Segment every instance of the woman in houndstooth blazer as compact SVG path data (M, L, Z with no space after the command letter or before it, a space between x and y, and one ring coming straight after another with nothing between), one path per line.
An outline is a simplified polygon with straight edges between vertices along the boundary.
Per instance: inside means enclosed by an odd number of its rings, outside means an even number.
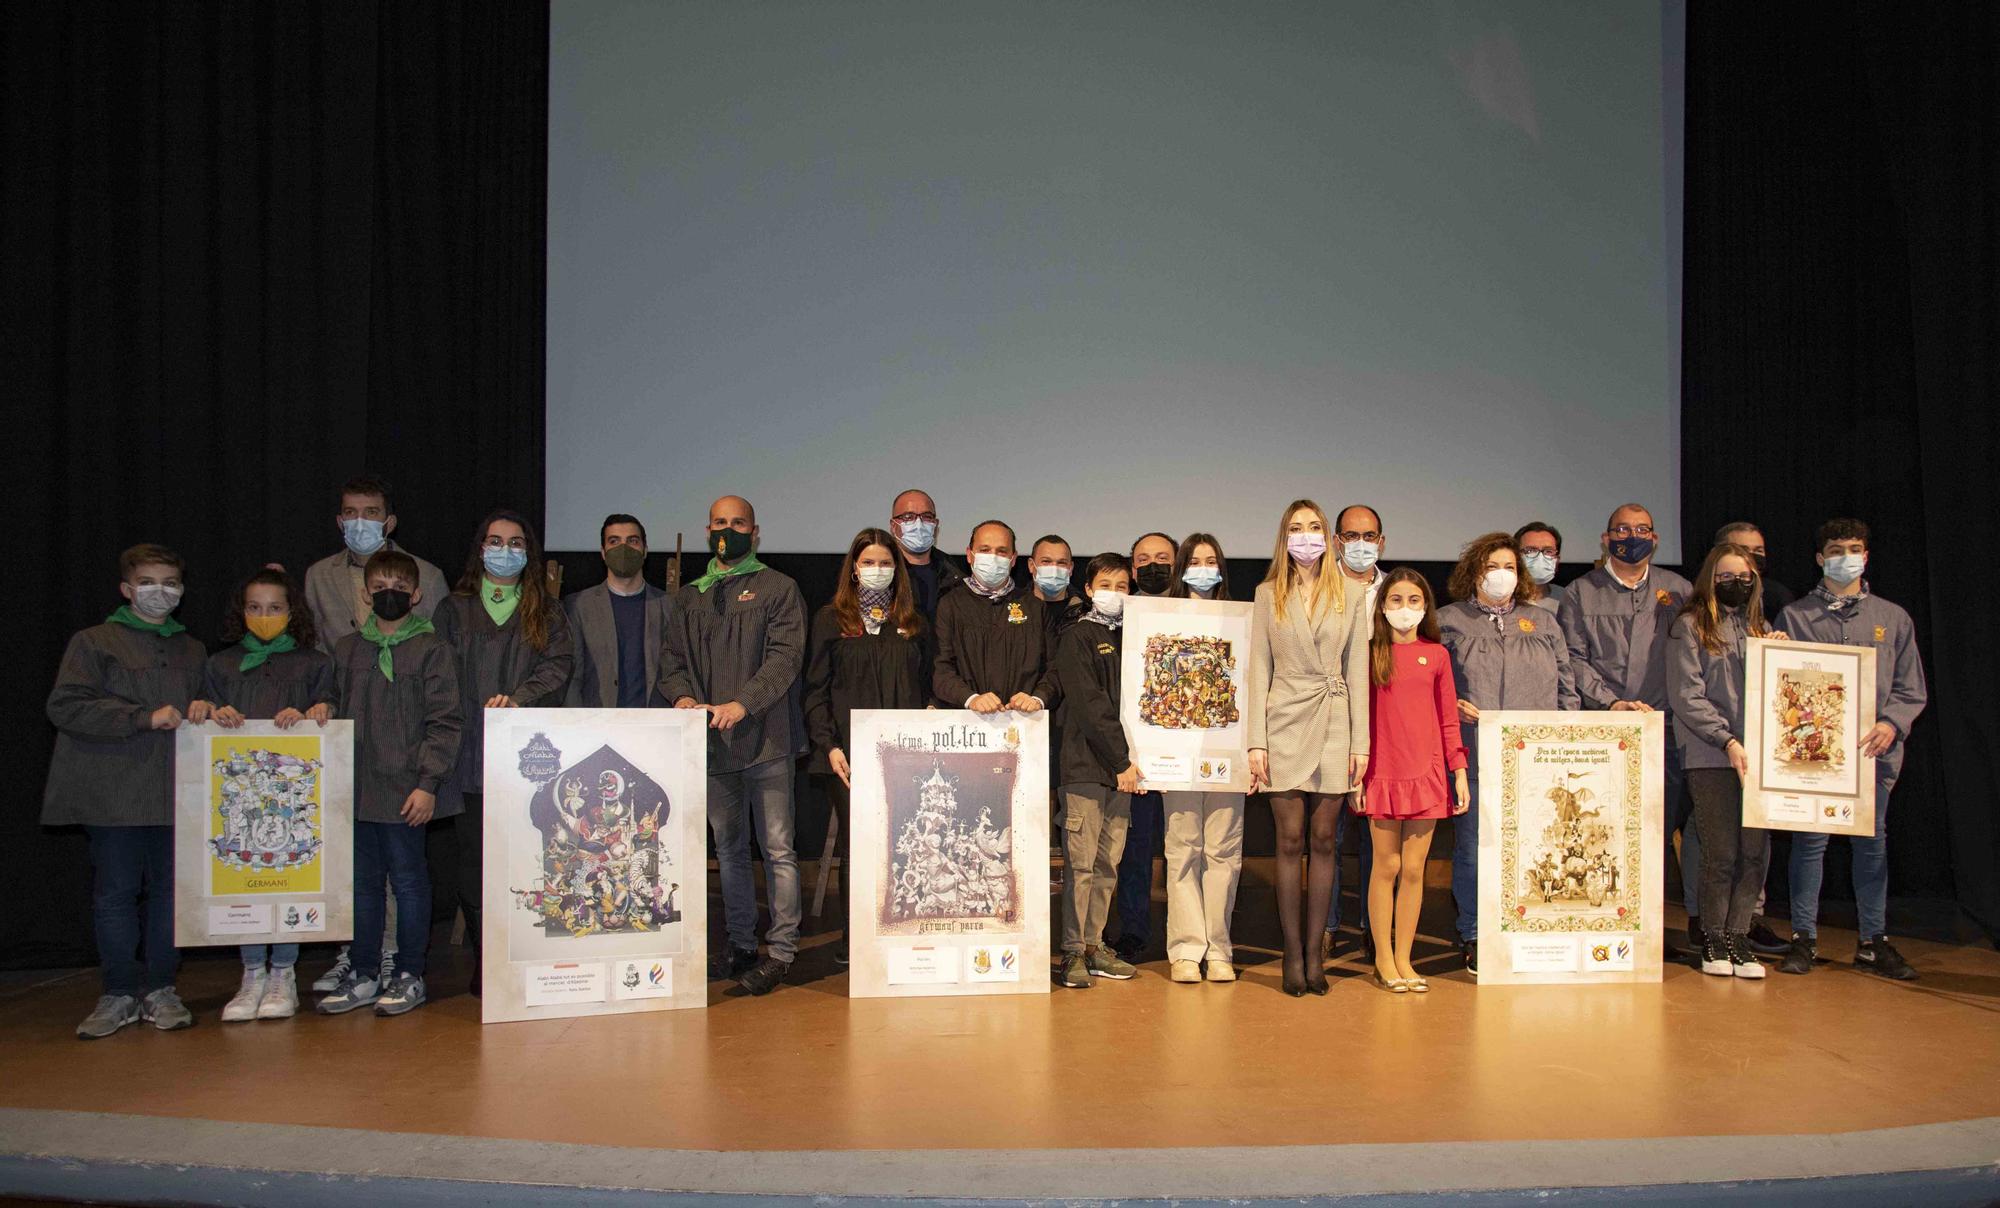
M1359 786L1369 752L1368 673L1369 623L1359 596L1349 599L1340 574L1321 572L1330 526L1323 510L1311 500L1297 500L1285 509L1269 573L1256 592L1248 682L1249 755L1253 790L1266 788L1277 832L1276 891L1284 944L1283 989L1293 996L1328 992L1324 968L1315 960L1308 974L1304 936L1317 937L1320 920L1326 919L1334 880L1337 826L1346 795ZM1306 847L1310 822L1309 889L1303 909L1313 928L1302 927L1300 861Z

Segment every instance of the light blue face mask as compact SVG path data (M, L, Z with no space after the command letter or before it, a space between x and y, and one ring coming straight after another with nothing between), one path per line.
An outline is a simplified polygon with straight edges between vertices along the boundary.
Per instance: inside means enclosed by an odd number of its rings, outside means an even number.
M509 578L520 574L528 563L526 550L508 547L484 546L482 552L482 562L487 573L496 578Z
M1223 575L1218 567L1196 565L1185 568L1182 578L1189 588L1204 595L1212 591L1221 583Z
M1067 592L1072 576L1072 570L1058 565L1046 564L1036 568L1034 575L1035 586L1045 595L1059 597Z
M367 557L381 549L386 541L386 525L384 521L356 517L340 520L344 541L348 549L358 557Z
M934 545L938 527L936 521L912 520L899 525L898 537L905 550L912 554L921 555L932 549Z
M1845 586L1860 578L1866 568L1867 556L1864 552L1860 554L1843 554L1825 558L1823 565L1823 572L1827 580L1839 585Z
M1379 558L1380 548L1378 543L1362 541L1350 541L1343 545L1341 557L1348 569L1357 575L1369 572L1376 564Z
M1557 571L1558 561L1555 555L1542 551L1522 551L1522 560L1531 580L1537 584L1546 584L1552 581Z

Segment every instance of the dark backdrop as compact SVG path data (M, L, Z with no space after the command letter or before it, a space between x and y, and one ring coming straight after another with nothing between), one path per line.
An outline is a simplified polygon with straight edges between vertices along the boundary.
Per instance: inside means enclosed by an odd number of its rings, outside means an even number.
M227 584L272 557L297 569L334 548L333 488L363 467L390 477L406 543L453 572L479 515L500 503L541 515L547 6L535 3L140 6L76 2L0 8L0 289L6 393L19 402L6 446L20 546L6 714L12 756L0 831L9 909L0 912L0 966L90 960L82 839L36 824L50 741L40 705L65 639L113 607L116 551L141 539L172 543L192 564L183 619L211 641ZM1996 15L1988 6L1820 6L1811 11L1697 2L1689 13L1683 524L1694 535L1741 516L1764 523L1784 580L1809 584L1811 527L1830 513L1859 513L1877 525L1874 585L1915 613L1934 690L1891 815L1896 893L1952 896L1990 928L2000 916L1992 784L1994 648L1965 601L1995 598L1984 538L1993 513L1996 281ZM824 600L836 565L827 555L771 558ZM565 556L572 588L596 581L593 557ZM1245 560L1230 575L1245 592L1262 568ZM820 822L808 804L801 844L816 847ZM1570 556L1588 556L1592 537L1570 533Z

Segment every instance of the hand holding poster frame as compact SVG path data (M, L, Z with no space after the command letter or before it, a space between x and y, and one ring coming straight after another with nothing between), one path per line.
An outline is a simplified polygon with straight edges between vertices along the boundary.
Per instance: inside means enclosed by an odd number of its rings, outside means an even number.
M1049 808L1049 720L1046 712L977 714L966 710L857 710L852 714L849 901L850 997L895 997L1049 993L1050 985L1048 862Z
M1858 744L1876 722L1876 650L1871 647L1750 638L1745 642L1744 743L1750 766L1743 785L1743 826L1766 829L1868 836L1875 834L1875 758L1861 754Z
M1254 613L1253 602L1131 596L1126 601L1122 624L1120 718L1145 790L1248 792L1249 778L1244 719L1248 701L1245 677Z
M1479 723L1479 985L1659 982L1662 976L1662 887L1664 715L1656 712L1483 711Z
M496 709L485 710L481 1019L484 1023L706 1007L706 712L669 709Z
M175 735L175 941L177 946L343 941L352 938L353 721L340 720L321 725L306 720L284 729L269 721L248 721L231 729L212 722L182 724Z

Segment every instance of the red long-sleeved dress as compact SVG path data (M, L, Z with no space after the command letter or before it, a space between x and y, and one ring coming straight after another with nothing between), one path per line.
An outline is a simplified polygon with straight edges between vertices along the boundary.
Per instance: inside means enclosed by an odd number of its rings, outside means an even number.
M1371 685L1371 755L1364 779L1364 813L1370 817L1402 819L1436 819L1451 816L1456 801L1449 773L1467 767L1456 703L1456 690L1447 649L1442 644L1422 639L1392 646L1395 672L1389 685Z

